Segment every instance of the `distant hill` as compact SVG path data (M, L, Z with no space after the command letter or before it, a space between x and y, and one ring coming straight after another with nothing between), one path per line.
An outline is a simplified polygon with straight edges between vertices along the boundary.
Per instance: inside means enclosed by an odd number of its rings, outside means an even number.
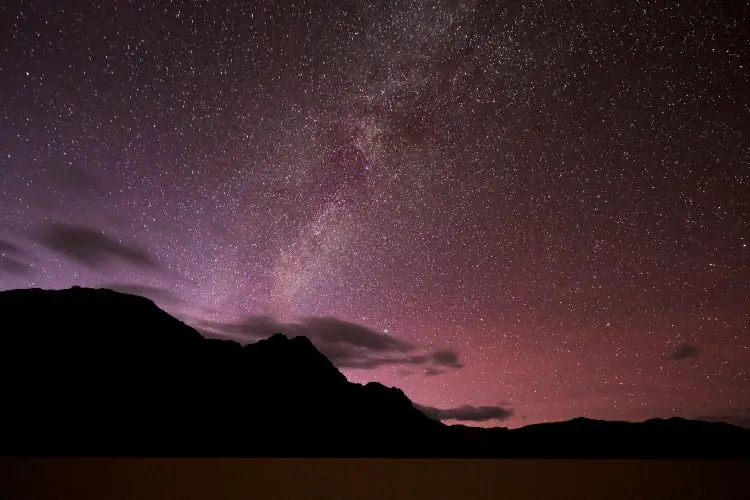
M159 456L312 456L633 457L750 457L750 431L726 424L673 419L631 423L576 419L566 422L534 425L514 430L447 426L424 415L400 390L376 383L352 384L304 337L288 338L280 333L245 347L230 341L204 338L198 332L164 312L148 299L115 291L75 288L51 292L37 289L0 292L0 389L3 401L0 423L0 454Z

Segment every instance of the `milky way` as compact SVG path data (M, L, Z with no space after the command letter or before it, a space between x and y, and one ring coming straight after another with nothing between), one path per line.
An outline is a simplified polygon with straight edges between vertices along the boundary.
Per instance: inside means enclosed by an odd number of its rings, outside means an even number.
M401 387L416 403L447 410L465 406L496 408L482 425L517 425L576 417L637 420L675 415L740 421L750 410L750 63L747 46L750 17L743 3L458 1L330 2L91 2L77 6L41 0L0 5L0 288L106 286L147 294L166 309L210 333L238 338L258 336L258 328L328 328L316 333L352 381L376 380Z

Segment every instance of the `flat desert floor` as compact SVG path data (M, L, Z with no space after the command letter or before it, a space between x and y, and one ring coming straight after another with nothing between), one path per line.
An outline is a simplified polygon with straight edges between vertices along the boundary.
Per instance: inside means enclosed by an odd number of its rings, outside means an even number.
M185 499L217 500L224 499L279 498L294 499L452 499L655 499L750 499L750 461L622 461L540 460L473 460L371 459L365 460L319 459L32 459L0 458L0 498L9 500L100 499Z

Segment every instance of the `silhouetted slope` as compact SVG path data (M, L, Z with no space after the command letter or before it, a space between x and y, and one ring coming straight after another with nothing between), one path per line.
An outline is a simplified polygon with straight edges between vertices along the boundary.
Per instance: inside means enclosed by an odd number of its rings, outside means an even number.
M304 337L288 338L279 334L246 347L230 341L204 338L193 329L165 313L149 300L108 290L74 289L58 291L28 290L0 292L0 393L2 397L0 453L38 454L352 456L692 456L701 457L750 455L750 431L726 425L676 419L649 421L641 424L580 420L531 426L516 430L449 427L425 417L400 390L377 384L352 384Z
M244 347L234 342L203 338L196 331L165 313L147 299L108 291L75 288L63 291L24 290L0 293L0 316L3 321L0 350L5 435L0 445L7 452L149 454L380 454L412 454L429 447L425 436L442 425L431 421L415 408L401 391L376 384L352 385L306 338L278 335Z
M724 423L689 420L680 418L654 419L639 423L631 422L594 420L580 417L567 421L531 425L510 431L499 437L505 454L516 457L537 457L560 458L572 457L587 458L696 458L750 457L750 430L740 428Z

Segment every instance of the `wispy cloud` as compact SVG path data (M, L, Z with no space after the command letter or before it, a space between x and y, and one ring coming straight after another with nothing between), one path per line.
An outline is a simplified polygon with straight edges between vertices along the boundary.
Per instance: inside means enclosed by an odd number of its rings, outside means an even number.
M147 252L131 244L125 243L105 234L101 231L82 226L59 223L50 223L36 231L32 237L38 243L50 249L58 252L89 267L96 268L101 267L115 260L122 261L141 268L154 269L159 267L155 259Z
M370 369L388 365L421 365L433 370L446 369L457 369L463 366L457 353L450 349L427 351L408 341L353 323L330 317L311 317L295 322L279 322L270 317L254 316L238 322L219 323L208 321L198 321L195 326L214 334L220 334L242 340L265 338L275 333L283 333L290 337L307 336L317 348L339 368Z
M494 420L500 421L505 420L513 416L513 410L500 406L477 406L465 405L453 408L443 409L418 405L414 405L427 416L436 420L454 420L461 421L480 422Z
M670 360L678 361L687 359L696 358L701 354L701 350L697 346L685 343L677 347L668 357Z

